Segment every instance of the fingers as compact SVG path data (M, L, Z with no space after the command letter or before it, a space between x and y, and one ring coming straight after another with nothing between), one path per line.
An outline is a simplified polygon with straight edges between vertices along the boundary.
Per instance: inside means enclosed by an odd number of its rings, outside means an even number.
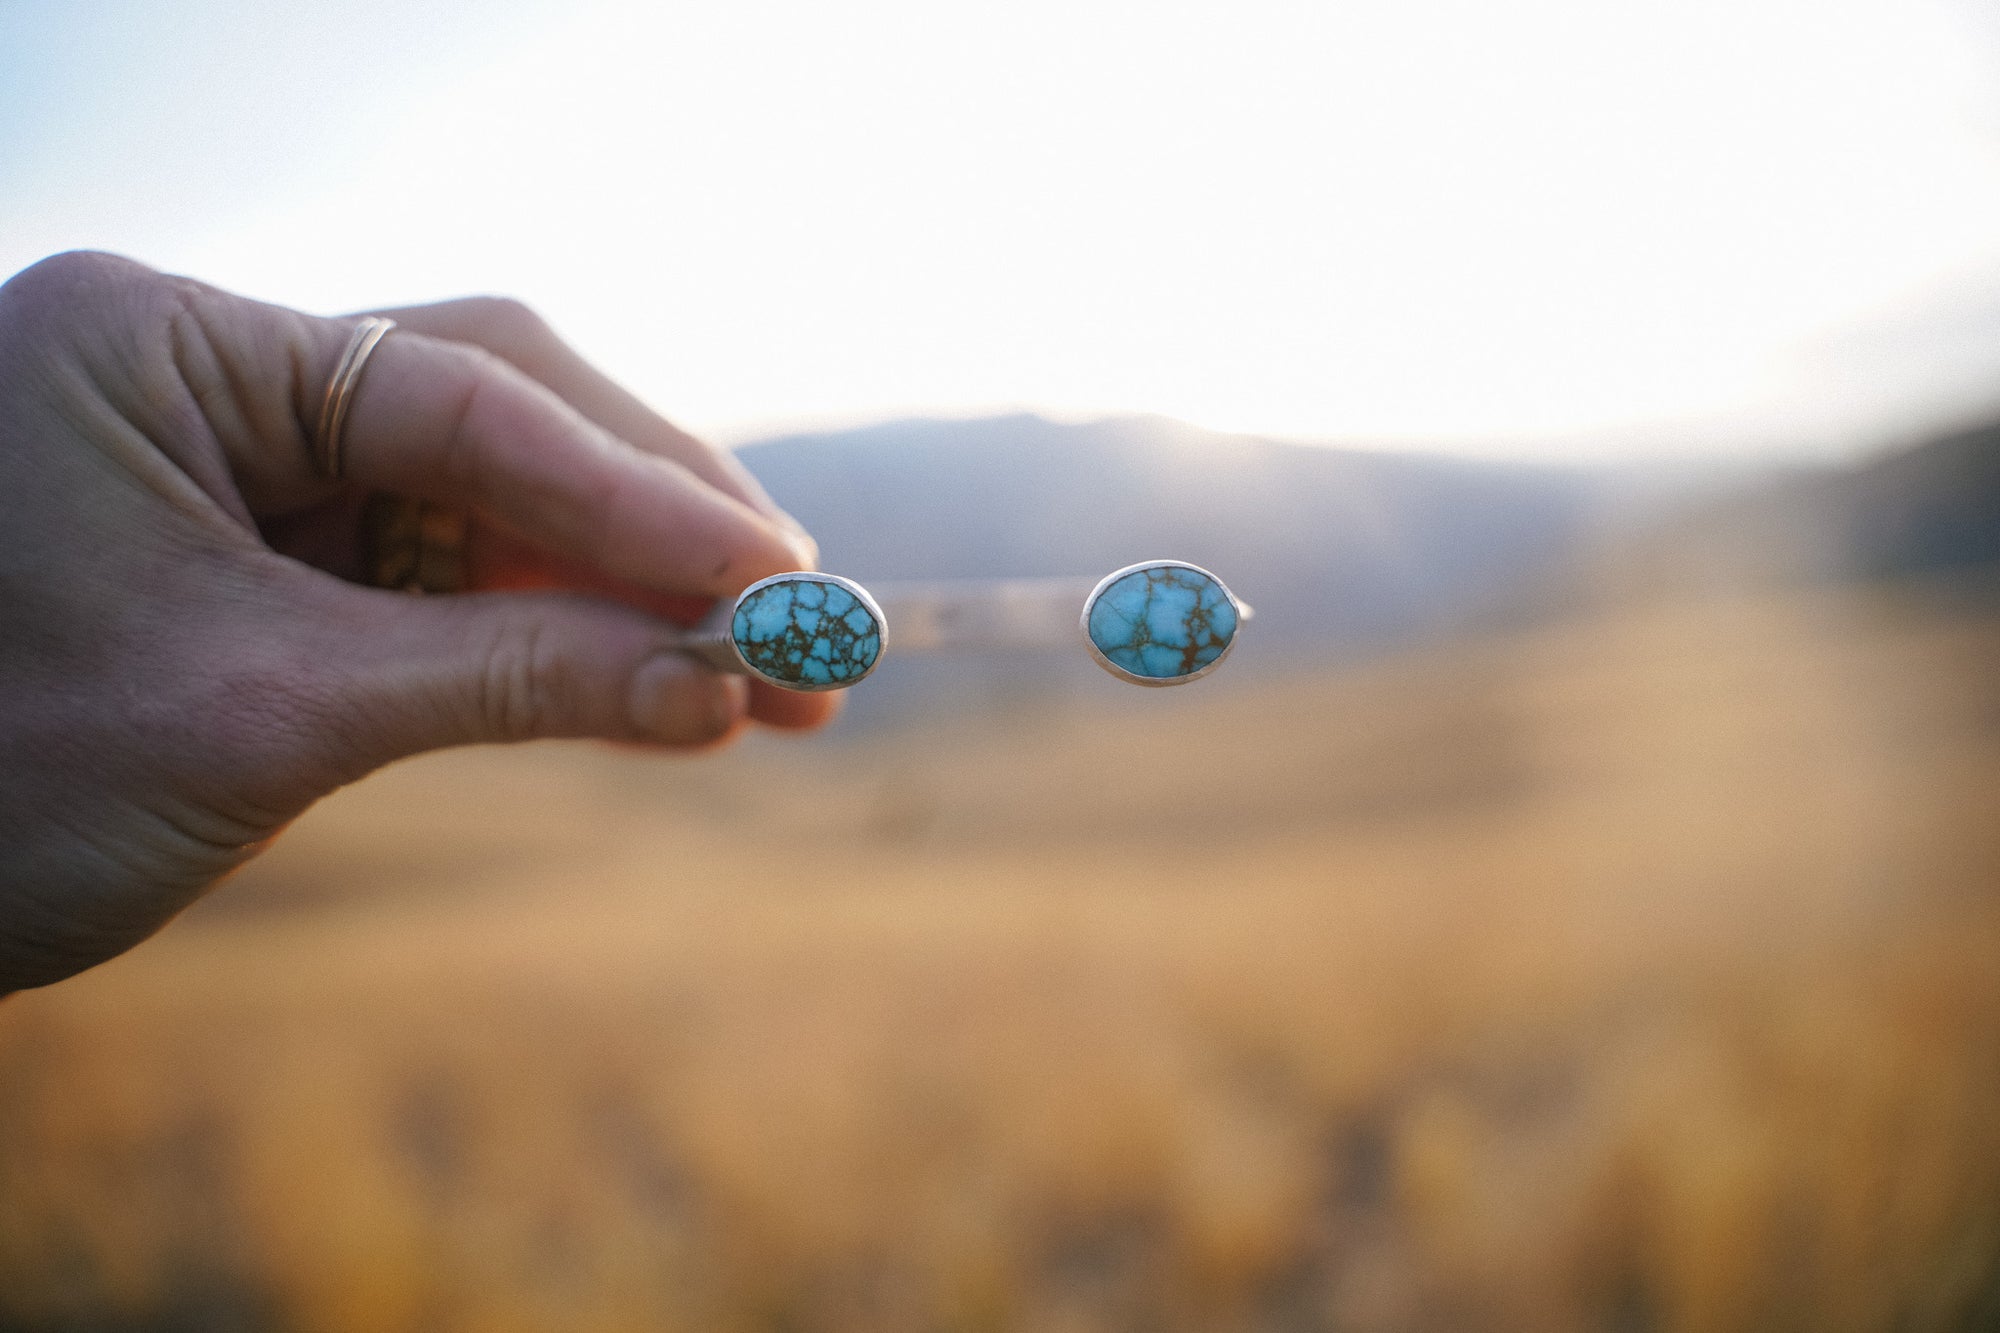
M405 755L444 746L557 737L589 737L683 746L709 745L729 737L750 713L749 682L717 674L675 651L673 628L630 608L569 593L504 593L418 599L342 586L337 609L321 621L331 631L324 649L336 685L344 767L358 773Z
M757 506L761 495L711 451L654 431L655 450L636 448L494 353L401 327L378 344L356 380L343 434L346 481L468 507L539 545L646 588L708 596L730 595L758 577L811 565L818 555L808 539ZM184 393L161 389L137 393L127 410L154 440L206 434L221 445L251 513L262 519L324 504L331 490L312 468L309 446L325 393L348 341L354 321L317 319L109 259L102 265L144 311L145 345L172 349L160 366L184 382Z
M363 588L299 571L276 575L277 601L257 622L288 621L306 642L315 727L299 729L321 738L311 746L347 781L402 756L445 746L551 738L594 738L683 747L709 746L731 738L748 718L791 730L821 726L839 711L834 696L793 694L709 669L677 650L682 629L627 605L569 591L524 591L417 597Z
M796 695L715 676L671 652L674 629L657 615L683 616L694 607L673 597L729 597L757 578L815 564L817 554L735 462L671 427L584 364L530 318L508 322L509 302L470 302L412 315L376 348L354 388L344 439L346 479L359 489L381 489L468 507L579 575L560 582L601 596L556 591L416 600L334 585L364 607L326 654L358 663L348 692L363 701L355 716L383 719L369 748L385 759L430 746L531 736L593 736L691 744L725 735L746 714L782 727L820 726L838 709L833 697ZM306 442L353 321L316 319L126 265L139 285L162 283L175 326L175 360L258 514L283 514L325 504L329 489L311 470ZM425 327L480 337L558 384L584 411L495 351L425 334ZM605 423L644 440L635 448Z
M837 692L807 693L783 690L762 681L752 681L750 690L749 715L758 722L775 727L794 730L811 730L827 725L840 714L844 694Z
M695 624L712 603L668 594L652 593L604 578L583 566L554 559L495 534L474 533L466 551L473 587L510 591L531 590L560 590L585 593L619 602L679 627ZM839 714L841 696L836 693L804 693L782 690L760 681L752 681L750 717L765 724L790 729L811 729L824 726Z
M430 336L482 347L552 391L585 417L640 450L680 463L700 478L804 536L804 529L777 505L749 471L730 453L702 442L667 421L569 347L529 307L507 298L475 297L427 305L378 311L408 328Z
M355 391L344 447L347 477L360 485L471 507L539 545L645 587L710 596L731 595L759 577L809 565L817 554L802 537L710 483L680 462L633 448L491 353L399 329L378 346ZM329 320L323 330L344 342L346 326ZM340 352L330 339L321 351L329 367Z

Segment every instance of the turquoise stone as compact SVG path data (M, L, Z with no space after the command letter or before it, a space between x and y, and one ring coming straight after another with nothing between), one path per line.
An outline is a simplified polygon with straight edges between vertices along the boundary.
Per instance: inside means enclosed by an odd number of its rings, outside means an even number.
M1234 602L1220 582L1199 570L1173 565L1156 565L1132 572L1110 584L1093 601L1087 619L1089 637L1104 657L1133 675L1164 680L1192 675L1220 658L1237 632L1238 614Z
M882 627L867 605L838 583L800 574L749 591L737 604L731 624L732 640L743 659L753 670L782 685L807 690L835 688L862 678L874 665L881 650Z

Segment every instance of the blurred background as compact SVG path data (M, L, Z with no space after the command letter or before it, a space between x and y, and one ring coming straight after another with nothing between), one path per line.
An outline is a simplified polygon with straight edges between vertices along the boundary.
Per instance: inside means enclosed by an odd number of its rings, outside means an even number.
M2000 1323L2000 19L1971 0L1275 4L333 4L0 0L0 273L69 247L108 248L257 297L326 313L480 292L511 293L681 424L728 443L821 540L827 569L861 579L1098 574L1154 556L1204 563L1259 609L1225 670L1185 690L1131 690L1073 651L887 660L831 731L688 760L561 743L427 756L342 791L145 949L0 1008L0 1330L1964 1329Z

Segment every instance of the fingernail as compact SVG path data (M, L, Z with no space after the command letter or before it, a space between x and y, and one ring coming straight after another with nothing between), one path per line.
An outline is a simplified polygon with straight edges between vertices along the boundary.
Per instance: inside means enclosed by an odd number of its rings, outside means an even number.
M628 705L633 730L647 738L668 744L697 744L711 740L727 732L747 712L748 682L736 677L721 676L670 650L644 662L634 675Z
M713 726L712 736L723 735L736 725L747 713L749 704L750 682L743 677L731 675L717 675L713 682L716 687L709 696L709 701Z
M817 570L820 555L819 548L816 542L806 530L787 514L784 519L788 543L800 559L799 570Z
M628 702L631 724L642 736L661 741L681 739L674 732L685 729L674 706L677 695L688 688L689 680L698 669L689 659L677 653L664 652L644 662L635 673Z

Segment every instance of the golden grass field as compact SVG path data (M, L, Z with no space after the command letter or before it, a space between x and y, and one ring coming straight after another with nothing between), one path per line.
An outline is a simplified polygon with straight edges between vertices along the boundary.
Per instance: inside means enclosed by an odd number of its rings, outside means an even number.
M2000 1325L2000 619L1913 591L1666 597L1511 634L1440 644L1334 678L1221 676L1185 691L1134 692L1108 716L1058 708L850 742L762 739L692 762L576 745L454 753L404 764L326 801L261 860L151 945L83 977L0 1005L0 1328L385 1330L1921 1330Z

